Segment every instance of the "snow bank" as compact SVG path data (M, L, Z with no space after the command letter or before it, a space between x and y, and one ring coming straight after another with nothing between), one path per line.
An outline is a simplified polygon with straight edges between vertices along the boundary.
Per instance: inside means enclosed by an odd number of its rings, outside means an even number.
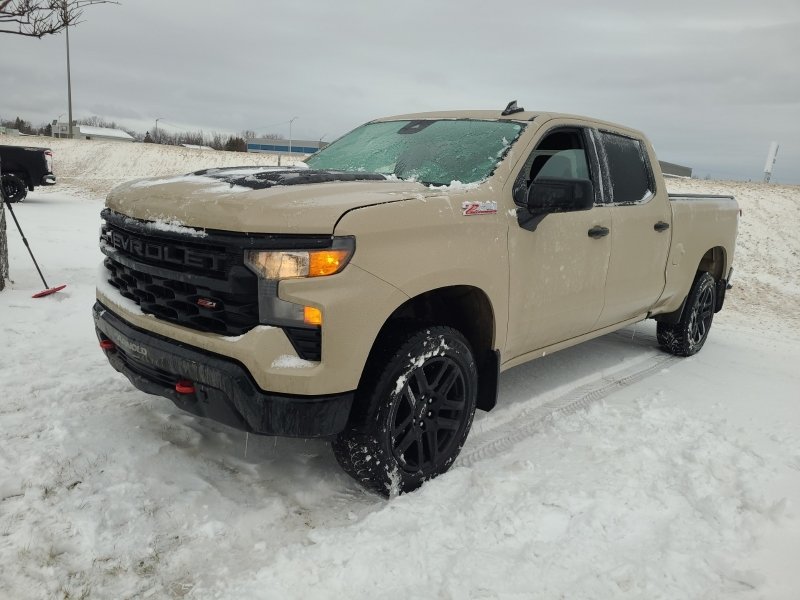
M800 229L800 186L777 185L752 182L722 182L685 179L669 179L666 184L670 192L681 193L719 194L735 195L743 212L740 222L734 264L734 288L725 299L734 310L747 316L749 323L756 326L770 327L777 323L782 323L793 331L800 331Z
M59 182L56 189L71 188L82 190L96 196L103 196L115 186L123 182L146 177L175 176L213 167L260 166L278 165L278 154L211 151L183 147L152 144L60 139L43 137L20 137L4 136L2 143L9 145L50 147L54 153L54 170ZM288 166L300 162L300 159L280 157L281 165Z

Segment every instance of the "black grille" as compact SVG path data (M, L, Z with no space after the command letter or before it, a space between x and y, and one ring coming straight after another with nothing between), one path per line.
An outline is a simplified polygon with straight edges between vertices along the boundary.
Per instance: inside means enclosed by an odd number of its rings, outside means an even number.
M176 279L142 271L107 258L104 263L109 272L108 282L117 289L122 296L136 302L144 313L199 330L231 335L240 335L258 324L257 286L254 280L250 286L246 280L237 287L244 288L242 293L228 293L226 280L218 286L206 286L190 284Z
M258 325L258 277L243 264L244 250L253 239L242 235L229 244L225 238L194 235L179 232L148 230L147 223L104 211L103 216L105 221L101 235L101 249L107 256L104 263L108 271L108 283L117 289L122 296L138 304L143 312L193 329L228 335L241 335Z
M101 249L106 256L104 263L108 273L108 283L117 289L122 296L138 304L142 311L168 321L194 329L228 335L241 335L259 324L258 277L244 265L244 252L248 249L289 249L330 247L331 236L308 236L234 233L215 231L184 231L161 227L105 209L101 215L104 221L101 236ZM319 328L283 328L301 358L317 361L321 360L321 332Z

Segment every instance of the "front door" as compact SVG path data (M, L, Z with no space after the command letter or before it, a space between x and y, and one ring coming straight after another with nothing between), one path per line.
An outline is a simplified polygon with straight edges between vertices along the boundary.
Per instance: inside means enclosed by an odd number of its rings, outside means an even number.
M610 208L603 204L600 190L599 165L589 131L573 124L555 124L531 143L529 155L512 189L518 207L516 215L510 215L509 234L510 285L509 296L509 324L504 357L510 360L527 353L592 331L603 308L605 283L611 250L610 230L612 225ZM596 192L596 204L591 210L548 214L533 226L518 217L525 214L524 191L536 178L591 179Z

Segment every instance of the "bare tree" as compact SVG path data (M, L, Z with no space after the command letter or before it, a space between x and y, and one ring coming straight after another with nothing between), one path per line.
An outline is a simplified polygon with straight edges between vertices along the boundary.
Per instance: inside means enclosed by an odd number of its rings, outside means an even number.
M69 26L73 26L81 22L83 11L87 6L99 4L119 4L112 0L0 0L0 33L5 33L40 38L46 35L57 33Z

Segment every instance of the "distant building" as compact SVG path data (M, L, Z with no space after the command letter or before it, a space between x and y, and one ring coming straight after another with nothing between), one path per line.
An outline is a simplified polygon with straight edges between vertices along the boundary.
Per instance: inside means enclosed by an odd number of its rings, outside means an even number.
M255 138L247 140L247 152L264 153L284 153L311 154L324 147L328 144L317 140L312 141L306 140L290 140L263 138Z
M213 150L215 150L211 147L206 145L180 144L180 146L191 149L202 150L206 151Z
M134 138L123 130L110 128L74 124L72 128L73 133L72 138L77 139L133 142ZM69 127L68 123L53 121L52 126L53 137L60 138L65 138L69 137Z
M8 128L0 126L0 134L12 136L20 136L21 134L19 130L17 129L12 128Z
M692 174L692 168L663 161L659 161L662 172L665 176L682 177L691 178Z

